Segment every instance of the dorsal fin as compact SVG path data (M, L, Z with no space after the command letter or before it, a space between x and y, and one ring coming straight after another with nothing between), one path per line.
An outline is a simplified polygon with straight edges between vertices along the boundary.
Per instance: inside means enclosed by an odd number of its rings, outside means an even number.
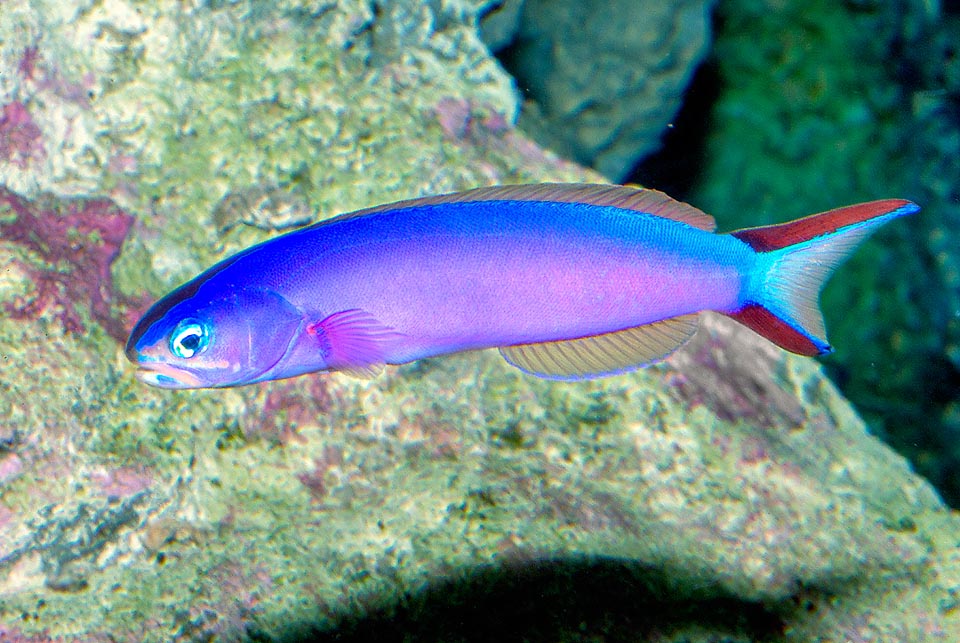
M500 352L507 362L528 373L549 379L576 380L611 375L628 371L662 360L689 340L697 331L699 319L699 314L689 314L615 332L569 340L501 347Z
M713 232L716 226L713 217L694 207L676 200L659 191L627 186L600 184L583 184L543 183L484 187L453 193L424 197L376 206L349 213L321 222L317 225L378 212L422 206L452 203L464 203L482 201L514 201L574 203L613 207L645 213L682 222L694 227Z

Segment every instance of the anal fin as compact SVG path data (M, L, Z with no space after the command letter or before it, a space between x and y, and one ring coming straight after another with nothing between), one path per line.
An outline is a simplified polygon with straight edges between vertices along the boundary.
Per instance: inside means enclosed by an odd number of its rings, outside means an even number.
M500 353L508 363L528 373L548 379L567 380L587 379L621 373L645 366L664 359L688 341L698 331L699 313L676 317L624 330L576 339L501 347Z

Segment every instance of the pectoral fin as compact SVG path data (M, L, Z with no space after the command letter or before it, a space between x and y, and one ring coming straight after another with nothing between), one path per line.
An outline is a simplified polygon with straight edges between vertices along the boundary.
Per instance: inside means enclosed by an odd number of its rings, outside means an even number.
M307 333L317 336L328 368L361 378L371 378L382 372L388 345L399 338L401 334L382 324L372 315L361 309L351 309L335 313L307 327Z
M528 373L548 379L569 380L587 379L621 373L654 363L663 359L687 342L695 333L698 327L699 314L691 314L668 319L645 325L615 332L569 340L501 347L500 352L507 362Z

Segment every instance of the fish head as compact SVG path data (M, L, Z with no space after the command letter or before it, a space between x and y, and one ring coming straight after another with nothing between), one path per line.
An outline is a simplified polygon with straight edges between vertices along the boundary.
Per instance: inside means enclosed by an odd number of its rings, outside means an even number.
M125 349L128 359L138 366L137 377L149 385L175 389L226 387L251 383L263 379L286 355L303 325L303 316L297 308L276 292L265 289L239 288L190 290L188 284L155 303L133 328Z

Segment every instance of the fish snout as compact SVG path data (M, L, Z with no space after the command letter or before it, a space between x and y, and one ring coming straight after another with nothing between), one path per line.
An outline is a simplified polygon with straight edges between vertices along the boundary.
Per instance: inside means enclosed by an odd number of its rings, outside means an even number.
M168 364L158 363L139 363L135 375L137 379L149 385L169 389L179 389L202 388L203 384L195 374ZM135 354L132 361L137 362Z

